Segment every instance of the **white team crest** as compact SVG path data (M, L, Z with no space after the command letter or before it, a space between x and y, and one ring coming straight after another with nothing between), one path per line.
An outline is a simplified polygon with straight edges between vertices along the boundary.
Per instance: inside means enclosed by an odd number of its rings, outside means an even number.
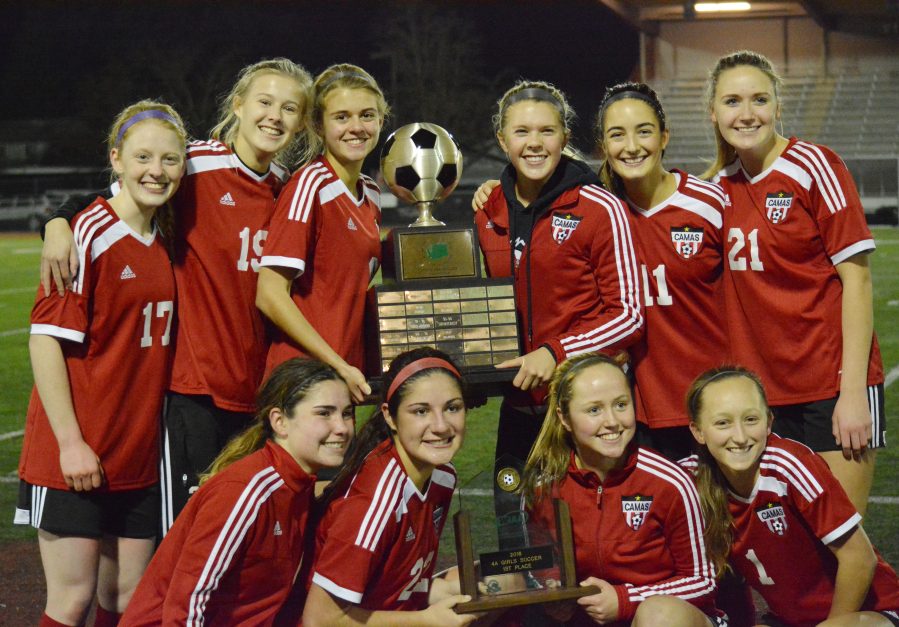
M778 503L769 502L765 505L755 510L756 513L760 520L765 523L771 532L778 536L783 536L788 528L783 506Z
M645 521L651 506L653 497L638 494L633 496L621 496L622 509L629 527L636 531L640 528Z
M792 204L794 193L779 192L766 194L766 199L765 204L767 217L772 224L778 224L786 219L787 213Z
M671 227L670 232L673 245L678 254L685 259L689 259L698 253L702 247L704 232L703 228L687 226L681 227Z
M578 216L575 216L570 213L558 213L554 212L552 216L552 222L551 222L553 238L557 244L561 244L568 239L577 227L579 223L583 218Z

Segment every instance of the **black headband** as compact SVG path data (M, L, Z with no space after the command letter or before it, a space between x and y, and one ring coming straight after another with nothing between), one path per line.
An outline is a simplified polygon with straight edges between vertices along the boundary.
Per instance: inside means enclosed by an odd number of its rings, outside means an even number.
M319 90L319 94L323 92L334 82L342 78L354 77L359 78L369 84L372 82L369 77L356 70L343 70L336 72L326 80Z
M503 106L500 115L501 121L505 116L506 112L510 106L524 100L535 100L545 102L553 106L558 109L564 122L565 108L562 102L553 93L546 89L541 87L532 87L520 91L513 94Z
M659 103L649 96L643 93L636 91L629 90L625 91L619 92L608 98L602 106L599 117L601 123L604 119L605 113L609 107L616 102L625 99L633 99L640 100L646 103L656 112Z

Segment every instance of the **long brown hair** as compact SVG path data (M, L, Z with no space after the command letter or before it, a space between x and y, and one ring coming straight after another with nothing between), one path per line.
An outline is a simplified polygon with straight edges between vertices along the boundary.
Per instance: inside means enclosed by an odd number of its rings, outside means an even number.
M626 194L621 177L613 170L609 162L605 144L604 126L605 118L611 99L620 94L628 92L634 92L645 97L638 100L649 105L657 119L660 134L667 130L667 122L666 115L656 92L648 85L641 83L628 82L609 87L606 91L597 114L594 127L595 138L603 156L598 170L598 174L604 187L622 200L626 200Z
M630 382L622 368L627 359L626 353L620 353L615 359L602 353L589 353L572 357L566 360L555 369L549 388L547 413L540 432L531 450L527 460L521 489L527 503L532 503L539 498L541 494L551 494L555 488L567 475L571 452L576 449L573 438L560 419L559 414L568 418L570 404L573 394L573 385L578 374L595 365L608 365L620 371L625 378Z
M733 520L730 512L728 494L728 483L718 464L705 445L699 445L694 477L706 526L705 539L707 554L715 568L718 578L722 577L730 567L727 561L733 539ZM747 378L754 383L767 410L767 398L760 380L756 374L749 370L740 366L722 366L707 371L698 376L689 389L685 400L687 413L692 424L699 428L699 417L704 408L704 394L709 384L739 377Z
M458 373L458 368L450 357L440 350L428 347L423 347L402 353L393 360L383 378L381 391L377 409L359 431L341 469L322 494L321 499L322 504L327 504L339 491L345 482L355 476L369 454L384 441L393 441L393 432L380 408L386 403L391 416L396 417L400 405L406 397L414 382L437 371L443 372L455 380L459 387L466 407L469 406L467 391L464 380L456 373L444 368L433 367L420 370L406 379L389 395L390 388L399 373L407 366L416 361L428 358L436 358L448 362Z
M318 360L297 357L289 360L276 367L260 387L257 393L257 403L258 411L251 426L228 443L201 479L201 484L228 466L262 448L268 439L273 439L274 434L269 417L272 409L279 409L285 416L292 417L295 408L317 384L327 381L345 382L334 368Z
M784 82L769 59L763 55L749 50L743 50L720 57L709 75L706 96L709 113L713 112L716 90L721 74L727 70L745 66L756 68L765 74L772 82L774 89L774 97L782 111L782 93L784 89ZM717 150L716 159L702 175L702 179L712 179L720 170L734 161L736 157L736 150L723 137L717 124L713 123Z

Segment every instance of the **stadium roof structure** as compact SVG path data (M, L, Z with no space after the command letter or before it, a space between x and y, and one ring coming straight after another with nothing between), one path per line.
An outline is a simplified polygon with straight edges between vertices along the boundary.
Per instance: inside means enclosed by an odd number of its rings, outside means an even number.
M748 5L748 9L703 11L701 5L722 5L735 3L692 0L598 0L642 31L652 34L656 31L658 22L715 19L735 19L810 16L825 30L888 38L899 38L899 0L851 0L748 1L739 4Z

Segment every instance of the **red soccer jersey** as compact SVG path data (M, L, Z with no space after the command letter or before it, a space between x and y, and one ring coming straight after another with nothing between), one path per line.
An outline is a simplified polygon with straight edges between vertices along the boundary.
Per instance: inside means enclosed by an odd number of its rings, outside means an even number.
M170 389L178 393L211 395L216 406L230 411L255 412L255 392L262 380L268 347L263 316L255 306L257 275L269 223L274 209L274 199L288 177L287 171L274 164L266 174L259 174L247 167L226 145L214 140L190 143L187 153L187 171L176 197L177 250L174 266L179 293L177 342Z
M721 230L724 194L720 187L674 169L679 184L675 193L664 202L648 211L629 204L632 230L641 262L646 322L643 336L630 350L633 359L636 382L635 397L638 418L653 428L684 426L690 423L684 405L684 397L693 380L702 372L726 362L728 357L721 276L723 267Z
M312 581L334 596L369 610L418 611L427 607L430 580L433 573L439 540L449 509L457 477L452 465L440 466L434 470L425 494L421 494L406 473L393 443L388 441L378 446L367 458L343 495L335 497L317 528L315 565Z
M732 205L724 213L724 230L728 255L724 276L726 311L734 360L760 374L772 405L794 404L832 398L839 392L842 354L841 312L842 286L835 265L857 254L874 251L875 246L852 178L840 158L829 149L791 138L785 152L764 172L750 179L739 160L716 175ZM868 375L868 385L884 382L879 346L873 338Z
M74 218L73 228L80 266L73 288L60 298L55 290L46 299L39 288L31 318L33 335L48 335L60 340L68 373L75 412L84 439L99 458L110 490L138 489L152 485L158 481L158 452L159 414L168 379L174 309L175 285L170 262L160 235L156 231L146 240L121 221L106 201L100 198ZM18 476L29 483L62 490L68 489L60 468L58 444L35 386L29 406Z
M590 577L602 579L613 585L618 596L619 610L614 626L630 624L640 602L653 595L668 594L682 598L709 614L715 615L714 601L716 588L713 568L706 556L703 538L704 524L696 488L689 473L650 449L632 446L625 467L611 472L602 483L594 472L577 469L573 453L567 476L553 495L569 503L572 523L578 582ZM536 524L552 529L554 517L551 500L543 499L535 504L533 517ZM583 612L578 610L574 623L579 626L596 624Z
M641 336L643 322L637 263L626 209L621 201L596 185L584 185L567 190L536 219L531 232L530 253L525 249L514 272L516 283L516 303L519 319L523 327L522 340L524 353L528 353L545 344L551 348L558 363L578 354L599 351L615 352L629 346ZM475 220L488 274L492 277L512 276L508 207L501 186L497 186ZM545 387L535 402L539 404L545 394Z
M358 184L359 200L354 197L324 157L320 157L293 175L278 201L261 265L288 268L297 271L291 290L293 301L326 343L351 366L362 369L364 365L363 325L367 288L380 263L381 253L379 226L380 218L380 194L377 185L369 177L361 176ZM268 355L267 373L286 360L305 354L295 342L278 329Z
M793 627L813 627L828 617L833 598L837 561L828 545L857 527L861 519L823 459L801 443L771 434L761 464L761 474L749 499L730 494L730 508L734 521L735 534L730 557L731 563L768 604L771 611ZM899 577L879 556L870 590L860 610L898 610L899 606Z
M307 519L313 496L315 477L307 475L282 447L268 441L264 448L233 464L212 478L193 495L156 552L120 623L122 627L153 627L165 625L185 625L189 627L242 627L271 625L278 610L288 596L302 558Z

